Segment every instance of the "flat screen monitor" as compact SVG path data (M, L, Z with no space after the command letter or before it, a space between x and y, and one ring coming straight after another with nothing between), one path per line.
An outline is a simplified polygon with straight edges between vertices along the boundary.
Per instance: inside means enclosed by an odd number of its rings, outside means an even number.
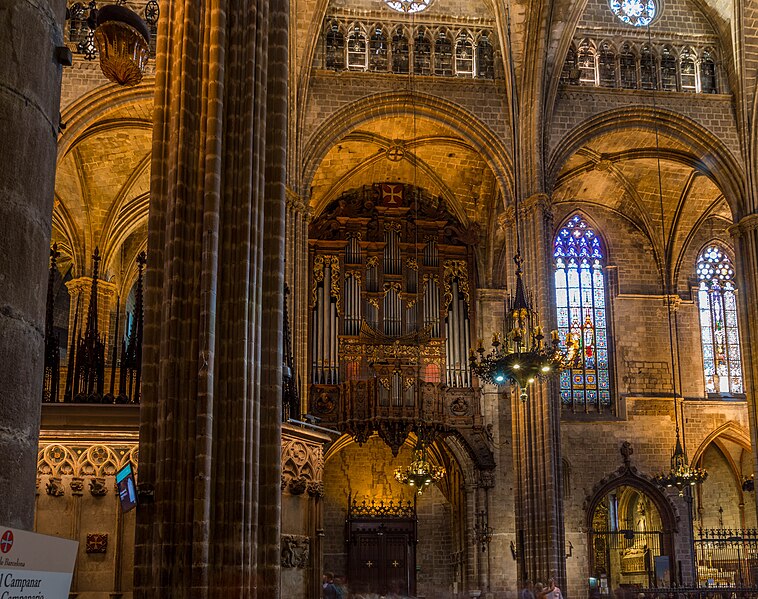
M127 512L135 508L137 504L136 488L133 467L128 461L116 474L116 482L120 501L123 512Z

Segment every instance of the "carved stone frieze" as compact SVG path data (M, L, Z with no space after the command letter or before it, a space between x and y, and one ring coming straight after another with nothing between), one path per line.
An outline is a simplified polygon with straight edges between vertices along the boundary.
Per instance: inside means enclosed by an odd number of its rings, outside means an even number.
M281 566L284 568L305 568L309 566L310 558L310 539L308 536L300 535L282 534L281 539Z
M285 435L282 440L281 456L282 464L282 489L286 489L293 494L302 494L306 489L309 483L320 483L322 479L324 462L323 457L323 446L317 442L291 437Z
M70 476L77 478L114 476L116 472L128 462L131 462L136 471L138 463L138 449L136 443L119 443L115 444L95 443L84 444L75 442L67 443L53 443L42 443L38 452L37 472L38 476L51 476L55 477Z

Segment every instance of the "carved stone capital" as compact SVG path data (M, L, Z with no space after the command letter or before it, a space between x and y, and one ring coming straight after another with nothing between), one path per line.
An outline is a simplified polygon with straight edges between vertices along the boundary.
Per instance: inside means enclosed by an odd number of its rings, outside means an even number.
M742 218L739 222L734 224L727 228L727 232L734 238L739 238L744 236L757 229L758 229L758 214L754 213Z
M494 488L495 484L495 474L493 470L478 470L478 480L477 485L481 488L487 489Z
M302 495L306 490L308 481L303 477L295 479L291 479L288 484L288 488L289 492L293 495Z
M101 497L106 495L108 491L105 478L103 477L94 477L90 479L89 488L91 495L97 497Z
M80 477L73 477L70 483L70 487L72 492L72 495L78 497L82 496L84 491L84 479Z
M64 489L61 477L55 477L51 476L48 481L46 488L46 492L49 496L56 497L60 497L64 495Z
M324 490L323 483L319 481L320 482L309 482L307 485L307 492L309 496L313 497L320 498L324 496Z

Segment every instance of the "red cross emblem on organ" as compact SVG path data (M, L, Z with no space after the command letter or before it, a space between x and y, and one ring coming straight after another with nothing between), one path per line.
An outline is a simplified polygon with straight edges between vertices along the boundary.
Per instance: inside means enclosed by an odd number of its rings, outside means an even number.
M403 183L386 183L381 186L382 196L382 205L389 207L398 207L403 205Z
M14 539L13 534L11 530L6 530L0 538L0 552L4 554L9 552L13 545Z

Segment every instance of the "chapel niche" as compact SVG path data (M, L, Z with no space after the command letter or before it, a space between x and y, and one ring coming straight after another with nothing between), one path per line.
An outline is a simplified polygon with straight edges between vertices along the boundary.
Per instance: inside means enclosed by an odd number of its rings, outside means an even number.
M474 298L474 244L477 240L476 229L464 226L442 199L407 183L380 183L346 192L326 208L310 225L310 284L309 411L324 422L350 434L361 444L376 431L396 453L412 431L423 444L429 445L439 433L448 432L453 425L469 423L480 414L474 399L468 353L471 346Z

